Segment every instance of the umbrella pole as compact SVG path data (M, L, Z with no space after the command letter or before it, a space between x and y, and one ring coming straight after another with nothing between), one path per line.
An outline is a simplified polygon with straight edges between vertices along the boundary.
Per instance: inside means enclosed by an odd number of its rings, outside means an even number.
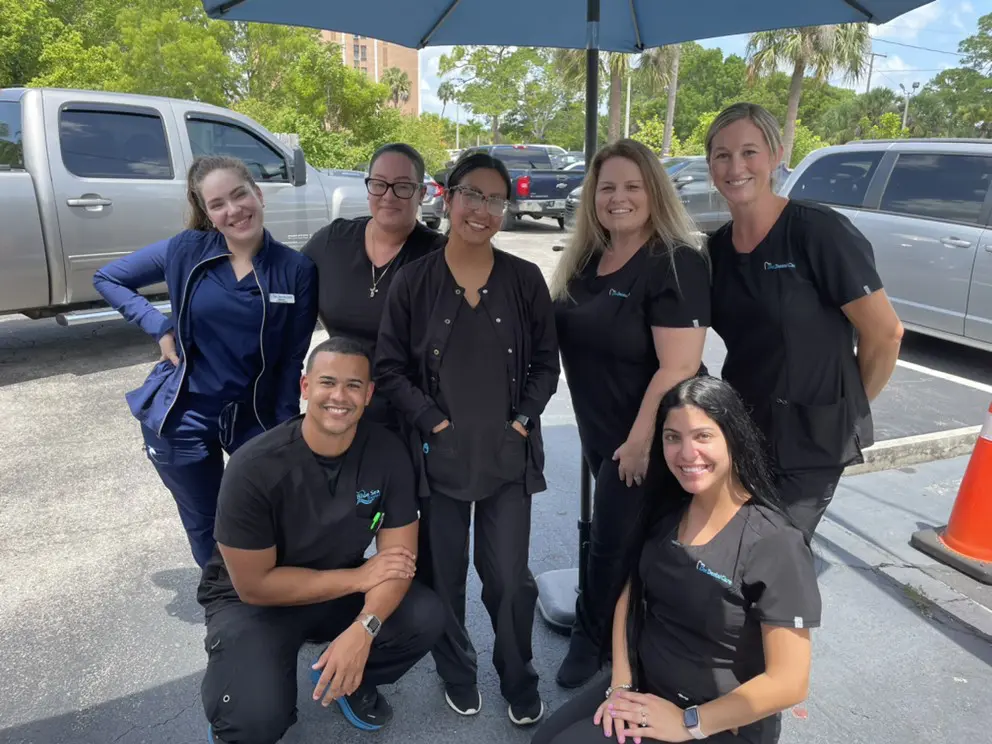
M592 513L592 474L584 457L580 455L580 517L578 525L579 535L579 568L549 571L539 575L536 580L538 587L538 610L548 625L557 632L569 634L574 623L576 595L584 589L586 580ZM590 165L598 145L599 93L599 59L598 40L600 13L600 0L587 0L586 98L585 143L585 162Z

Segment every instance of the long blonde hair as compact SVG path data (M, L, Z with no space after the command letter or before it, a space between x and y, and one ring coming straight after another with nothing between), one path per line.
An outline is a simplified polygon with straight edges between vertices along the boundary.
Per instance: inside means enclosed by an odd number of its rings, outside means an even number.
M605 251L610 243L610 237L596 215L595 196L603 164L611 158L622 157L635 163L640 171L647 191L652 233L657 242L667 247L670 252L681 243L702 252L702 244L695 225L685 209L671 181L657 156L642 143L629 139L622 139L598 151L586 176L577 213L576 228L557 265L550 284L551 297L556 301L568 297L567 285L587 264L592 257Z

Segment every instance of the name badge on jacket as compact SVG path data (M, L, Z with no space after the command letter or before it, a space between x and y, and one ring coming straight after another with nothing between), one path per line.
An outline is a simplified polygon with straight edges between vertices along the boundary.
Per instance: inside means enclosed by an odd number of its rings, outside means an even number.
M271 303L282 304L295 304L295 295L291 294L270 293L269 300Z

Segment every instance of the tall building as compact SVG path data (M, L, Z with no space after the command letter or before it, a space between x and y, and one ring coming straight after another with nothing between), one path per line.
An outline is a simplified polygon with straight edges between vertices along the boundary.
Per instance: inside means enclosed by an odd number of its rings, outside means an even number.
M391 67L395 67L407 73L411 84L411 88L408 100L400 103L400 109L407 114L420 115L420 70L419 55L417 50L359 35L340 32L322 31L321 36L324 41L336 43L341 46L343 63L363 72L377 82L381 81L384 71Z

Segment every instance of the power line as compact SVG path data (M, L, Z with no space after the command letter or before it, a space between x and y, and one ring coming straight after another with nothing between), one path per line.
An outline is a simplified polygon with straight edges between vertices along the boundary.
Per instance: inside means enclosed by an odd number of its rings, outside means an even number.
M878 38L873 38L873 42L887 43L888 44L930 52L939 53L963 57L968 55L962 53L936 49L899 42Z

